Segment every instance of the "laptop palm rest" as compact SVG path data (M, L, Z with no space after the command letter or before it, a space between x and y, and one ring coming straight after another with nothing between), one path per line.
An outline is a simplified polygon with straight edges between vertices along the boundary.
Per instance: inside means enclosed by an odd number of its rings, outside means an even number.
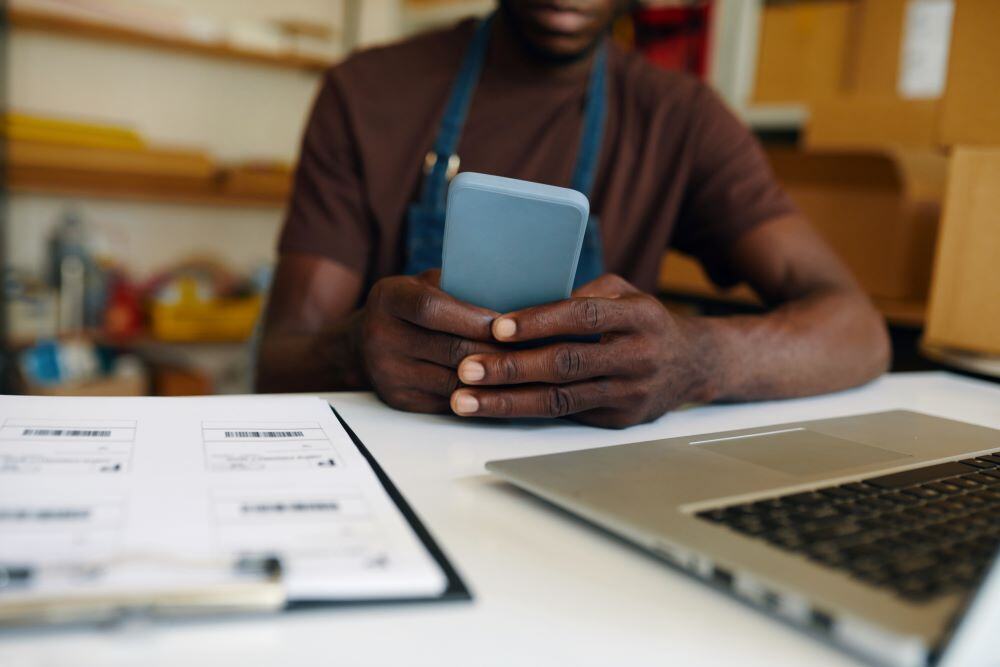
M824 474L846 469L905 458L909 455L832 436L803 428L794 428L746 436L726 437L710 440L698 440L690 442L703 450L792 476Z

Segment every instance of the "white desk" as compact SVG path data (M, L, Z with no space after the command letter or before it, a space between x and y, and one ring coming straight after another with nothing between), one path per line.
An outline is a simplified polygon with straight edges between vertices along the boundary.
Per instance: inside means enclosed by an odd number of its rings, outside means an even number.
M655 423L621 431L605 431L569 424L483 423L394 412L366 394L336 394L329 397L388 472L462 573L475 596L474 602L345 610L318 610L247 619L144 626L122 630L39 630L0 634L0 665L7 667L99 664L186 667L194 665L450 665L808 665L812 667L856 665L851 659L708 588L603 533L492 479L482 468L486 460L872 411L905 408L1000 428L1000 386L940 373L895 375L856 390L805 400L699 408L671 414Z

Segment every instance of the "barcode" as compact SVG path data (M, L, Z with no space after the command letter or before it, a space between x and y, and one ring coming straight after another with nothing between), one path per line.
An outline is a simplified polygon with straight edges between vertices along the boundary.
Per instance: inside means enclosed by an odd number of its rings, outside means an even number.
M225 438L289 438L304 437L304 431L225 431Z
M83 520L88 518L90 514L89 510L85 509L66 508L42 509L0 509L0 522L9 521Z
M113 434L111 430L90 430L68 429L29 429L23 429L22 436L59 437L57 436L74 437L109 437Z
M315 502L271 503L251 504L243 504L241 507L241 513L263 513L286 512L313 512L336 511L339 509L338 503L330 501L317 501Z

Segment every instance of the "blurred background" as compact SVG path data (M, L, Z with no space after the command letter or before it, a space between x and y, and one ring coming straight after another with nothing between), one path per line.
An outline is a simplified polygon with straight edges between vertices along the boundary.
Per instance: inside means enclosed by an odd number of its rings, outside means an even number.
M490 11L490 0L10 0L3 32L6 59L2 132L5 143L0 374L5 392L72 395L197 394L251 392L251 335L268 286L300 133L323 70L351 51ZM662 67L686 70L708 81L763 141L775 171L791 195L854 270L892 327L896 371L946 366L988 377L1000 373L1000 82L1000 3L995 0L705 0L637 2L615 27L615 39ZM670 254L661 268L661 296L675 307L711 313L753 312L759 305L746 288L717 292L694 262Z

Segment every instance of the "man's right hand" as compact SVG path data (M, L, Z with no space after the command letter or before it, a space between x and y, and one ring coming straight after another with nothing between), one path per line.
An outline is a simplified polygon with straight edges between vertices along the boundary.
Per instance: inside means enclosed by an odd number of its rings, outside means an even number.
M500 351L491 332L491 323L499 313L456 300L438 287L440 271L434 270L415 276L393 276L379 280L371 289L361 315L360 342L365 371L372 388L390 406L407 411L442 413L450 412L449 397L460 384L455 368L468 355Z

